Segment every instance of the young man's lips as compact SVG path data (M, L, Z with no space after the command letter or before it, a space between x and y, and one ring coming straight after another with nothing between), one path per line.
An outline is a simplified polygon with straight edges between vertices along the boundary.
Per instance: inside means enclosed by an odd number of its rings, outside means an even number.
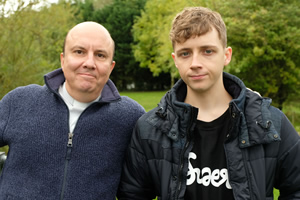
M200 75L191 75L190 77L193 79L202 79L207 75L203 74L198 74Z

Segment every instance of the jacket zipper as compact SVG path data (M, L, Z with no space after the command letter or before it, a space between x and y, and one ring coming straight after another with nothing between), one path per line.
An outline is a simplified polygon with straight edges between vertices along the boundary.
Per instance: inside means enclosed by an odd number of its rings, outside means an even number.
M65 162L64 173L63 183L61 195L60 200L63 200L64 196L65 187L66 187L67 178L67 174L69 162L71 158L72 146L73 135L74 135L73 133L69 133L68 136L67 150Z
M249 189L249 193L250 199L254 199L253 197L252 190L252 186L250 182L252 180L248 177L250 177L248 169L246 157L246 153L245 153L244 149L241 149L243 157L243 160L245 168L246 174L248 181Z
M182 186L182 180L183 176L182 173L184 165L184 157L185 151L186 151L188 147L190 142L189 141L188 139L185 145L184 149L181 155L180 162L180 168L178 174L178 183L176 195L176 198L177 200Z
M194 109L192 109L191 118L193 121L192 121L187 129L187 139L183 150L181 154L180 161L180 168L178 172L178 184L176 193L175 198L178 199L179 197L179 195L182 185L183 174L182 173L184 165L184 157L185 153L188 148L190 144L190 138L191 140L190 134L190 130L192 126L194 119L194 115L195 115Z

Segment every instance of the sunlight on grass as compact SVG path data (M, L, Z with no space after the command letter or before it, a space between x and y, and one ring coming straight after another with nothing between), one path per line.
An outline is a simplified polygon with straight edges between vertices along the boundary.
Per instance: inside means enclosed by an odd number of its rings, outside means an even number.
M160 100L164 95L167 92L165 91L153 91L149 92L121 92L119 93L123 96L127 96L133 99L139 103L144 107L146 111L148 111L156 107L157 107L157 105L160 101Z
M274 192L274 200L278 200L279 194L279 190L275 189L274 190L273 194Z

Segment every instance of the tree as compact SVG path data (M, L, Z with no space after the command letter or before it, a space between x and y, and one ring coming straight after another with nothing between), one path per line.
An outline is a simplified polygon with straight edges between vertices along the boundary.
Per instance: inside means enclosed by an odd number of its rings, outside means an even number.
M131 30L134 20L136 16L140 15L140 11L144 6L146 0L114 0L112 4L106 6L102 9L98 10L94 13L94 19L98 22L105 26L109 31L111 35L115 42L116 47L115 56L116 66L112 73L111 78L115 83L120 90L126 89L128 85L135 82L135 75L137 70L138 72L138 67L132 54L131 45L133 41ZM136 83L135 86L139 86Z
M136 60L140 62L140 67L145 68L149 68L153 75L157 76L161 73L169 73L172 79L171 84L172 86L174 84L174 80L179 76L177 71L171 58L172 48L171 42L169 38L169 32L171 27L172 21L176 14L181 11L184 7L191 6L197 6L201 5L206 6L212 2L208 1L194 0L195 1L187 0L148 0L145 6L145 8L142 12L141 17L138 17L133 27L134 39L136 43L133 47Z
M53 4L49 7L40 7L37 11L33 6L40 2L35 1L26 5L24 1L20 1L20 4L15 11L11 12L8 16L1 15L0 26L1 31L0 40L0 46L2 47L0 51L0 97L16 87L33 83L43 84L43 75L52 70L60 67L60 63L59 56L62 51L62 49L64 38L69 28L73 25L72 18L72 9L68 3Z
M229 67L228 71L241 77L247 86L259 92L264 96L271 97L277 106L281 109L283 104L290 94L299 93L300 61L300 20L299 16L300 10L299 0L262 0L250 1L244 0L240 1L234 0L221 1L218 7L227 25L228 31L228 45L233 47L233 60Z
M108 4L101 9L97 10L90 14L93 21L96 21L103 25L107 28L115 42L116 47L115 52L114 60L116 61L116 65L110 77L114 82L117 86L119 90L133 89L138 90L143 90L164 89L165 83L165 75L161 75L161 79L153 79L150 71L146 68L140 68L133 55L132 50L133 37L132 32L132 26L136 17L140 15L140 12L143 8L146 1L144 0L113 0L112 4Z

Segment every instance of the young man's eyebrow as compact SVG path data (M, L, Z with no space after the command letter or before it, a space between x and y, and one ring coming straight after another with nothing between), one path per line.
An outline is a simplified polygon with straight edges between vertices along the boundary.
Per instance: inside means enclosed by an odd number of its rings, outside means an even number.
M214 48L219 48L215 45L204 45L202 46L198 46L197 49L201 49ZM175 52L178 53L176 52L188 51L192 49L193 48L186 47L184 47L179 49Z
M202 45L204 46L200 46L199 48L219 48L215 45Z
M179 49L175 52L180 52L184 51L191 50L191 48L182 48L180 49Z

